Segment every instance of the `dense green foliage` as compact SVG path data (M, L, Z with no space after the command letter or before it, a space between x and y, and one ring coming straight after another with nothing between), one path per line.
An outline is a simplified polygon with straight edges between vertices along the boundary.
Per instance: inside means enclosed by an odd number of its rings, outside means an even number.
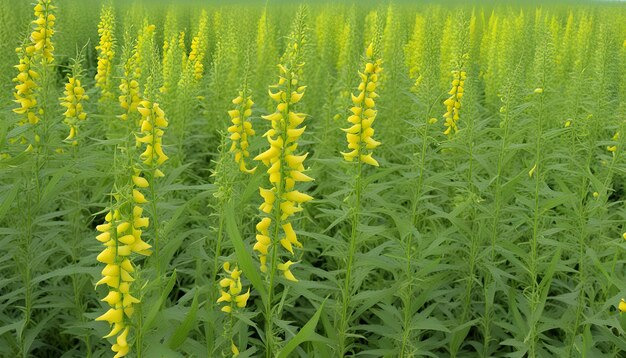
M107 323L93 320L108 310L103 286L94 287L104 266L95 259L103 249L96 228L129 185L130 158L139 156L132 120L122 121L118 98L127 60L136 54L142 98L159 103L170 122L161 139L169 160L161 165L165 177L151 175L144 215L151 220L142 237L153 248L152 256L133 256L135 309L128 339L131 357L232 357L231 338L243 357L328 357L357 355L367 357L616 357L626 350L619 302L626 294L626 186L626 8L623 4L519 5L376 3L201 3L55 0L54 63L45 68L38 95L42 118L38 126L20 125L13 94L20 59L14 50L30 37L33 5L27 1L0 0L0 357L110 357ZM282 276L275 281L259 270L258 253L253 250L261 202L259 187L268 187L267 167L251 159L269 148L264 134L271 122L260 117L276 111L267 87L274 84L296 41L303 64L297 80L307 88L297 110L307 115L298 148L309 153L304 165L313 181L298 184L298 190L313 197L291 221L303 245L291 259L297 283ZM380 167L344 161L351 94L357 94L370 42L382 60L374 137L383 144L372 152ZM259 166L253 175L241 172L230 151L229 112L241 90L255 101L250 119L257 134L249 138L249 167ZM101 7L111 4L114 18L111 98L104 98L96 82ZM247 306L225 314L217 302L223 263L239 264L245 291L251 289ZM88 119L79 123L76 146L71 144L61 102L68 76L79 76L89 98L82 102ZM445 102L459 73L465 75L456 131L444 135ZM35 129L42 134L35 150L25 151Z

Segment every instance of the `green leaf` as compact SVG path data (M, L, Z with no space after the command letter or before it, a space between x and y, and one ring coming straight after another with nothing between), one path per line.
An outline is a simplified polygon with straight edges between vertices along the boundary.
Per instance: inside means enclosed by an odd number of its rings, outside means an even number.
M227 203L225 209L225 216L226 230L235 250L239 266L243 272L255 289L260 295L265 306L268 298L258 268L247 249L241 237L239 230L235 221L235 212L232 203Z
M174 270L167 284L158 300L157 304L152 305L150 310L143 325L142 329L145 333L150 329L155 319L161 310L162 305L166 300L169 294L173 288L176 281L176 270Z
M186 340L189 332L194 327L198 306L198 292L196 289L194 296L190 309L184 320L176 329L170 338L168 342L168 346L173 349L180 347Z
M302 328L293 338L289 340L283 349L278 354L277 358L285 358L295 349L303 342L311 340L315 331L315 330L326 300L324 300L320 306L317 311L313 316Z

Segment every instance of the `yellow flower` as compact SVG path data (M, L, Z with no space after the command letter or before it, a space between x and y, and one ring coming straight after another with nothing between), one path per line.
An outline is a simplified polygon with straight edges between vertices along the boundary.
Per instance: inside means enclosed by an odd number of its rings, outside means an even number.
M114 196L118 201L114 206L120 209L111 209L105 216L105 223L99 225L95 228L100 233L96 238L104 247L103 251L97 256L97 260L105 264L101 272L102 277L95 285L106 285L110 292L101 300L107 303L111 308L95 320L100 321L106 321L112 325L111 331L104 338L109 338L117 335L116 342L112 347L116 357L122 357L129 352L127 338L130 329L129 321L134 312L134 305L141 301L131 294L131 284L136 280L133 276L135 269L131 261L131 254L150 255L150 246L141 239L142 232L140 228L148 226L148 218L142 217L143 209L137 203L146 200L136 189L132 189L132 199L118 194Z
M443 134L449 135L458 131L458 127L457 123L460 118L461 101L464 94L464 85L466 78L466 72L461 69L452 71L452 89L447 93L451 96L442 103L446 106L446 111L443 116L445 120L444 125L446 129ZM463 56L464 60L467 56ZM462 64L458 66L462 68Z
M283 263L277 265L277 268L282 271L284 276L287 280L296 282L298 281L290 270L290 265L291 267L294 263L292 261L288 260L287 262Z
M238 349L234 343L234 342L231 341L231 352L233 353L233 357L237 357L239 354L240 353Z
M264 201L258 209L269 216L263 217L256 227L257 231L256 240L253 250L259 254L261 272L267 272L267 255L271 252L270 247L278 242L289 254L294 255L293 246L302 247L301 243L297 240L295 232L289 222L289 218L296 213L303 210L301 204L313 199L312 197L295 189L296 183L314 180L302 172L306 171L304 163L308 153L298 154L298 140L304 133L306 126L301 126L306 118L305 114L296 112L296 106L304 97L306 87L299 83L299 78L303 64L299 48L296 44L292 42L288 47L284 57L285 63L278 65L279 71L279 77L277 83L271 86L268 92L271 99L277 103L276 110L272 113L261 117L270 122L271 128L263 134L269 143L269 148L255 157L254 160L260 161L266 166L270 188L260 188L260 194ZM270 233L270 228L272 224L282 228L284 236L280 237L273 237ZM231 117L240 120L245 107L241 107L229 113ZM233 104L242 103L246 100L244 95L233 100ZM231 127L231 133L236 134L235 128Z
M52 12L56 7L50 4L53 2L50 0L38 0L37 4L34 9L34 13L37 18L33 23L35 25L31 34L30 39L33 43L34 49L41 57L42 64L51 64L54 60L53 55L54 47L51 41L52 36L55 32L54 28L56 17Z
M253 130L251 121L248 120L252 113L252 107L254 103L251 99L244 85L244 89L239 92L239 96L231 101L237 108L228 112L231 119L232 125L228 128L228 132L231 133L230 138L231 142L230 152L234 153L235 162L239 164L239 169L243 172L250 174L255 172L256 167L249 170L246 166L246 159L250 155L248 150L249 144L249 137L254 135L255 131Z
M98 52L97 72L95 76L96 87L100 88L102 94L100 100L111 100L115 97L112 88L112 70L114 55L115 55L114 46L115 21L112 6L104 7L103 5L98 26L99 44L95 47Z
M35 68L39 66L44 68L52 64L54 60L52 37L55 32L54 27L56 18L52 11L57 8L52 4L52 0L38 0L33 10L36 19L32 22L32 31L27 41L15 51L19 57L19 63L16 67L19 73L13 80L16 84L14 94L14 100L19 106L12 111L21 117L17 125L22 126L28 124L33 126L38 124L43 113L43 109L39 107L39 99L37 95L39 85L40 75ZM20 138L20 142L28 145L25 151L30 152L35 149L39 141L35 137L35 141L31 141L24 134Z
M620 312L621 313L626 312L626 300L625 300L622 298L619 303L618 308Z
M191 50L189 54L187 63L190 69L193 74L193 78L196 82L202 79L204 71L203 62L207 49L208 17L206 12L204 9L201 14L198 31L192 40L191 46Z
M87 115L83 110L83 106L82 101L87 100L88 98L83 87L81 86L81 82L76 73L73 76L68 78L68 81L65 86L64 97L60 98L62 106L66 108L66 111L62 114L65 116L64 123L68 125L70 132L68 136L65 140L69 141L73 139L73 144L78 143L74 139L78 131L78 122L86 120ZM80 72L79 68L75 72Z
M366 51L366 61L364 73L359 72L361 81L358 87L359 94L352 94L352 101L354 105L350 110L353 113L347 119L351 124L350 128L342 129L346 133L346 137L350 151L341 153L346 161L352 161L355 159L363 163L379 167L379 164L372 156L373 149L377 148L381 143L373 139L374 129L372 125L375 120L377 113L374 99L379 96L375 91L377 87L378 76L382 70L382 59L375 60L373 56L374 54L373 44L371 42Z
M157 168L170 158L163 152L162 139L164 134L164 130L169 124L165 116L165 112L160 108L159 104L144 100L139 103L137 110L141 114L140 125L140 132L136 137L136 142L139 147L142 143L146 145L144 152L139 155L144 164L152 167L153 174Z
M242 286L241 277L242 271L235 266L231 271L230 267L230 263L226 262L223 266L224 271L228 274L228 277L224 277L219 281L219 285L222 289L220 291L220 296L215 303L228 303L220 309L224 312L228 313L232 312L233 307L243 308L247 305L247 301L250 296L250 288L245 293L241 294L242 290ZM223 289L228 288L228 291Z
M237 307L242 308L246 306L247 304L247 300L249 299L250 295L250 289L248 289L248 291L244 294L238 295L235 299L237 306Z

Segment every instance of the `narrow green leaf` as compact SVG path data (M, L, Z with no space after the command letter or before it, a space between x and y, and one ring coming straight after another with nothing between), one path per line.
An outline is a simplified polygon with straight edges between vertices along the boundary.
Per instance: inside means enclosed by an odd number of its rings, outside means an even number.
M168 345L171 349L175 349L179 347L184 343L187 338L188 334L193 327L195 323L196 316L198 307L198 292L196 289L194 296L190 309L184 320L176 329L168 341Z
M284 358L288 357L291 352L299 346L302 342L308 341L312 338L326 300L324 300L320 306L317 311L313 316L302 328L293 338L289 340L283 349L278 354L277 358Z
M169 279L167 284L158 300L157 304L151 306L151 308L141 329L145 332L148 331L151 327L155 319L161 310L161 308L166 299L173 288L176 281L176 271L175 269Z

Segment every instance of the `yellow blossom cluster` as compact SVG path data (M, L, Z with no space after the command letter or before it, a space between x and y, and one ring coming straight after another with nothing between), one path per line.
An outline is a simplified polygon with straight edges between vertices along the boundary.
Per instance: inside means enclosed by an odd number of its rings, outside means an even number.
M109 100L115 97L112 90L112 71L113 59L115 54L114 49L114 15L111 7L103 7L101 12L100 21L98 25L99 44L95 47L98 52L97 71L95 77L96 87L100 88L102 95L100 100Z
M246 158L250 156L248 149L249 145L248 138L255 134L251 121L248 120L252 113L252 107L254 103L245 89L239 92L239 96L232 100L232 103L237 106L236 109L230 110L228 113L231 119L232 124L228 129L232 143L230 148L230 152L234 153L235 160L239 165L239 169L243 172L252 174L256 168L248 169L246 166Z
M52 12L56 7L52 5L52 0L38 0L34 8L34 14L37 19L32 21L33 26L33 30L30 35L29 40L24 46L16 48L16 52L19 58L19 64L15 66L20 73L12 80L17 83L14 94L15 102L19 104L18 108L13 109L14 113L18 114L21 118L17 125L23 125L27 124L34 125L38 123L43 112L43 109L38 107L37 92L39 85L37 81L40 77L38 66L45 67L53 62L54 58L53 55L54 47L51 40L54 33L55 16ZM27 143L26 138L22 136L22 142ZM31 144L27 150L32 149L32 142ZM35 140L36 142L38 137L36 134Z
M130 320L134 312L134 304L141 302L131 294L131 286L134 279L132 275L135 269L130 259L132 253L144 255L151 255L151 246L142 240L142 228L149 226L149 219L142 216L143 209L140 205L146 202L145 198L136 189L132 189L132 199L116 195L117 200L122 199L118 209L109 211L105 217L105 223L97 226L96 230L101 233L96 237L106 248L97 256L97 260L106 265L102 271L103 278L97 282L96 286L106 284L109 289L109 294L101 300L109 304L110 309L95 320L98 321L107 321L111 326L111 330L104 338L116 337L116 343L112 345L112 350L116 353L115 358L122 357L129 353L127 338L130 330Z
M268 251L274 243L279 242L289 253L294 254L292 246L301 247L289 219L294 214L303 210L301 204L314 198L295 189L296 182L304 182L314 180L302 172L305 170L303 163L308 153L297 155L298 139L303 133L306 127L300 127L305 118L305 114L295 112L294 108L304 95L305 87L298 83L298 76L303 64L293 59L299 58L292 54L291 69L279 64L280 73L278 83L270 87L269 96L278 103L275 113L262 117L271 122L271 128L263 136L267 138L270 148L253 159L263 162L268 168L268 172L271 189L260 188L260 194L264 201L260 208L263 213L268 214L256 226L257 231L256 242L253 249L259 253L262 272L267 272L267 259ZM277 266L288 280L297 281L289 268L293 263L288 261ZM298 49L297 43L293 45L293 52L297 53ZM274 223L274 234L270 234L270 227ZM279 228L283 229L279 238Z
M181 51L181 56L182 68L185 68L187 63L188 57L186 51L185 37L186 35L185 31L181 31L179 34L178 39L178 46Z
M172 45L168 39L164 39L163 46L163 54L162 71L163 83L161 87L159 88L159 92L165 94L169 93L170 89L170 80L173 73L173 58L174 50L176 47ZM176 40L175 34L171 40Z
M133 55L127 59L124 65L124 75L119 86L120 96L118 97L120 105L125 111L124 113L118 116L118 117L124 121L137 112L137 109L141 101L141 97L139 83L137 80L137 70L138 66L136 62L136 57ZM137 46L133 51L137 52Z
M201 15L198 32L192 39L191 48L188 58L190 65L193 66L193 76L194 80L199 81L203 77L204 71L203 61L206 54L206 38L208 30L208 18L207 14L204 10Z
M348 146L352 151L342 154L345 160L352 161L356 158L363 163L379 167L379 163L372 157L372 151L382 143L373 139L374 129L372 125L375 120L377 113L374 99L378 97L376 91L379 74L383 70L381 66L382 60L374 60L374 55L373 44L370 44L366 51L366 61L364 73L358 72L362 82L358 85L359 95L352 94L352 101L354 105L350 110L352 114L348 117L348 121L353 125L351 127L343 130L346 134Z
M55 15L50 12L56 8L56 7L51 4L53 0L39 0L34 8L34 14L38 18L32 22L35 26L30 38L32 42L32 49L30 46L26 48L26 54L34 54L36 53L41 55L42 64L51 64L54 59L53 55L54 47L51 40L54 33Z
M156 26L145 21L144 22L143 28L139 31L135 45L133 49L132 56L129 60L131 68L127 69L125 67L125 72L128 70L132 70L132 78L144 84L142 80L142 68L148 65L145 60L145 55L152 51L151 47L155 34ZM124 76L128 77L127 72Z
M66 108L66 110L63 114L65 117L64 122L69 126L70 132L68 136L65 140L69 141L72 140L72 144L76 146L77 142L74 138L78 132L78 122L86 119L87 115L83 110L82 101L87 100L89 96L85 95L85 90L81 85L81 81L75 77L70 77L65 85L64 97L60 98L62 106Z
M466 77L466 72L462 70L454 70L452 73L453 80L452 81L452 89L447 93L451 96L443 102L446 107L446 112L443 117L445 118L444 126L448 128L444 132L444 134L449 135L454 131L455 134L458 130L457 122L460 118L461 99L462 99L464 92L464 84Z
M144 164L154 169L153 177L162 177L163 173L156 167L162 164L169 159L162 149L162 139L164 132L163 128L167 128L168 124L164 111L160 108L159 104L145 100L140 103L138 110L141 114L140 127L140 133L136 138L136 142L137 146L144 144L146 145L144 152L140 153L140 158Z
M231 313L234 307L242 308L246 307L250 294L250 289L248 289L246 293L242 293L243 289L241 279L242 270L241 272L236 265L231 271L230 263L226 262L223 266L224 271L228 274L228 277L223 278L219 283L221 288L220 292L220 296L217 300L217 303L226 303L221 310L227 313Z
M129 116L129 113L134 113L137 109L141 101L139 89L139 83L135 79L131 79L123 78L121 83L119 87L121 94L119 97L120 106L125 110L124 114L117 116L123 120L127 120Z
M36 107L37 103L36 96L36 91L38 87L37 81L40 76L35 70L32 56L28 55L23 47L18 47L16 52L20 58L20 63L14 67L18 68L19 74L12 80L18 83L15 87L14 97L16 102L21 106L12 110L22 117L18 125L23 125L27 123L33 125L38 123L40 119Z

